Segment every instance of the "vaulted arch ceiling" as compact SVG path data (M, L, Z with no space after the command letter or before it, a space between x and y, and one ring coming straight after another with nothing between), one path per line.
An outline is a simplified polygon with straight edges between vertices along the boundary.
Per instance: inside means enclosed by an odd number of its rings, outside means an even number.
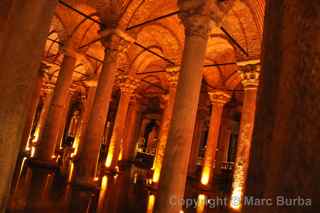
M211 30L209 38L205 64L220 64L244 60L260 58L262 33L264 10L264 0L239 0L235 4L228 15L225 18L222 25L239 45L250 55L246 56L239 48L221 29L216 27ZM157 17L179 10L176 0L63 0L76 9L103 23L110 24L108 19L117 20L119 28L125 31L128 27L136 25ZM141 44L180 66L184 42L184 27L177 15L174 15L142 26L126 32ZM55 40L61 43L68 38L72 38L75 49L97 38L99 35L100 26L69 9L60 4L56 10L56 16L52 23L52 30L57 31L49 35L50 40ZM132 44L123 58L120 62L119 67L128 67L130 73L141 73L154 70L163 70L170 65L168 62ZM234 89L239 83L239 78L236 65L228 65L224 66L209 67L203 69L204 78L211 87L224 87L228 89ZM96 73L93 70L99 66L104 57L104 48L101 42L95 42L83 49L79 50L82 54L87 54L99 60L93 60L89 58L87 62L91 64L90 66L83 64L77 68L86 74L91 75ZM49 52L48 57L61 52L58 44L47 42L46 48ZM157 75L160 80L153 83L165 88L165 75L160 72ZM136 75L144 78L146 76L140 75ZM91 66L91 71L87 69ZM77 79L82 80L79 76ZM57 57L61 60L61 56Z

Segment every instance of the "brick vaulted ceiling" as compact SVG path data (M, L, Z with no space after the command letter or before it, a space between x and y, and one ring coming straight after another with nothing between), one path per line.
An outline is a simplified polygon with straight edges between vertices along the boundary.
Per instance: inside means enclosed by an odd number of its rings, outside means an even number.
M219 64L260 58L265 0L237 0L233 7L223 21L222 26L248 54L247 57L221 29L215 27L211 30L206 55L205 64ZM178 10L177 0L62 0L67 4L99 21L104 23L107 27L116 22L120 28L124 30L129 27ZM48 80L53 84L58 74L63 55L61 44L69 43L76 49L98 37L100 28L98 24L59 4L56 10L44 52L43 61L47 66ZM184 28L177 15L174 15L128 31L129 35L136 39L139 43L179 65L181 61L184 42ZM167 88L166 77L162 71L168 66L167 62L134 45L127 50L125 57L119 60L119 67L126 71L145 79L164 88ZM75 70L73 87L85 86L85 82L94 79L102 64L88 55L103 61L104 48L101 42L96 42L91 45L78 51L83 55L78 61ZM204 81L211 87L232 90L239 87L239 78L236 65L228 65L203 68ZM147 85L141 85L141 90L156 92Z

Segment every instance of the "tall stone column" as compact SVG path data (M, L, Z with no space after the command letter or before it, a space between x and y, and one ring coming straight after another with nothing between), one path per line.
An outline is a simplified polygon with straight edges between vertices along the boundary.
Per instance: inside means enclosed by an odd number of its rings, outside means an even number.
M203 116L200 114L204 113L200 111L203 111L198 110L197 118L193 138L191 153L190 155L188 169L188 176L192 176L195 174L197 167L197 163L198 159L199 151L200 144L203 137L204 131L204 123Z
M103 40L106 47L105 52L104 61L104 65L99 76L99 78L93 105L86 131L84 139L84 143L82 145L81 152L79 152L79 160L77 164L76 171L76 181L80 184L94 183L94 179L96 176L96 170L98 162L100 150L100 146L102 142L103 137L109 109L116 71L117 71L117 61L119 38L114 35L112 35Z
M96 86L92 86L88 88L86 96L83 104L83 108L84 108L82 113L81 116L80 126L76 137L74 143L73 147L75 150L73 154L76 155L81 152L81 150L83 143L87 143L83 140L85 140L85 135L89 120L93 105L96 92Z
M228 150L232 132L232 128L229 119L223 119L222 122L220 132L219 140L218 145L218 150L216 158L216 163L215 172L216 174L220 174L221 172L221 167L227 162L228 158Z
M266 1L266 9L264 36L261 80L258 92L256 118L253 136L247 191L246 195L261 198L273 198L279 195L285 198L293 198L303 200L305 205L294 205L289 207L269 206L252 207L246 206L244 211L250 213L265 213L270 212L293 213L311 213L319 211L319 202L320 192L319 188L320 166L320 145L319 141L320 135L320 112L319 108L320 98L320 62L320 1L282 0L277 1Z
M192 144L192 140L201 86L203 61L205 56L208 38L209 26L209 18L206 9L208 5L202 1L199 7L190 14L180 13L185 26L185 42L181 69L177 89L175 104L173 110L173 115L171 125L168 136L168 141L163 163L157 200L156 201L155 212L160 213L178 213L182 208L181 204L172 205L170 202L173 197L179 200L183 199L187 175L188 163Z
M125 129L125 126L130 99L134 92L137 87L137 80L130 76L126 76L120 75L118 81L119 79L120 93L120 99L115 119L115 122L112 134L110 143L109 145L107 158L105 162L105 167L112 171L113 171L117 165L119 159L119 155L122 149Z
M220 127L223 112L223 108L226 103L230 100L230 95L224 92L225 91L220 91L216 90L218 91L209 92L209 94L210 100L212 104L210 120L208 138L207 143L203 165L201 176L201 184L205 186L209 186L211 183L213 176L214 167L216 155L216 151L219 137Z
M73 69L74 69L76 61L76 57L74 52L70 49L66 49L64 57L54 91L53 97L51 102L43 134L39 141L40 143L37 151L36 158L41 161L48 162L52 162L55 155L55 151L59 138L59 131L64 122L64 118L63 113L66 107L66 103L68 99L68 92L72 82Z
M49 110L49 109L53 95L53 90L52 88L48 88L44 90L42 99L43 101L43 105L41 109L40 117L35 130L34 137L32 141L33 145L39 142L39 138L42 138L42 136L47 118Z
M177 67L172 67L165 70L167 71L169 86L169 93L164 97L165 101L165 108L163 113L162 118L160 129L159 141L157 145L156 155L155 158L153 168L154 171L152 180L154 184L158 184L160 177L163 161L164 156L166 151L166 147L168 140L168 136L171 122L172 118L173 109L175 101L176 95L176 90L179 72L179 68Z
M68 114L70 109L70 105L72 100L73 94L74 96L74 91L68 90L66 99L65 104L61 113L60 117L62 118L59 126L57 131L58 135L57 137L57 141L55 145L55 152L53 153L62 153L59 151L62 151L62 144L65 132L66 124L67 124ZM55 158L56 156L57 155L52 156Z
M50 1L34 0L23 0L12 2L6 21L5 31L1 33L0 50L0 98L1 102L0 107L0 172L1 176L0 181L0 212L4 212L10 188L10 184L21 142L23 133L23 127L27 118L26 116L29 110L32 93L37 77L43 50L48 33L51 21L57 1L55 0Z
M241 117L239 134L237 146L237 151L235 164L233 178L231 200L236 200L241 202L245 188L246 183L249 164L250 150L251 149L252 135L254 124L255 119L256 103L257 90L259 81L260 69L260 64L248 64L250 65L240 66L240 74L242 82L244 89L244 96ZM236 206L233 207L237 208Z
M38 76L38 77L35 88L34 89L33 94L31 99L31 103L30 110L27 117L27 121L24 128L24 132L22 140L21 145L20 151L29 150L30 150L30 144L32 137L31 133L34 122L37 109L39 104L41 89L43 81L43 72L44 71L40 70Z
M122 155L122 161L127 162L133 160L134 156L134 151L135 147L137 140L136 142L137 137L136 137L138 130L139 118L139 114L141 114L141 104L139 103L138 96L136 95L131 98L131 102L129 107L127 119L128 126L126 127L128 128L124 141Z

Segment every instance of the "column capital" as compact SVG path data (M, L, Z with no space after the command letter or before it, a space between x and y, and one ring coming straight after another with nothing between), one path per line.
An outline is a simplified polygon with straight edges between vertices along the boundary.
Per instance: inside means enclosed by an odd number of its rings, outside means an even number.
M178 81L180 71L180 67L176 66L172 67L170 67L166 68L166 71L167 77L170 87L176 88Z
M132 96L139 85L139 80L134 78L134 77L126 75L127 74L119 74L118 76L117 74L116 80L118 84L122 94L125 94L131 97Z
M260 63L258 64L248 64L239 66L239 73L241 78L241 82L244 87L245 91L247 89L257 89L258 85L259 85L260 69Z
M165 109L167 106L169 99L169 93L165 94L164 94L160 96L160 107L161 109Z
M213 90L215 91L208 92L210 100L212 104L218 104L223 105L227 103L229 101L231 97L231 95L224 91L220 90Z

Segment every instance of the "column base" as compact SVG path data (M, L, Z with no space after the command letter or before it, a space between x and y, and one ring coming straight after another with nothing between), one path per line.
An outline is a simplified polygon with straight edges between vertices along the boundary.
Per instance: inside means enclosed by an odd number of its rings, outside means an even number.
M147 184L146 187L148 189L151 191L157 191L159 188L159 183L153 182L151 184Z
M130 169L133 164L133 161L127 160L122 160L118 162L118 164L119 170L123 171L124 170Z
M89 191L95 193L99 193L100 190L99 181L90 180L85 178L81 179L80 177L79 179L75 179L72 183L72 187L77 190L84 191Z
M102 169L102 173L106 174L107 175L114 176L118 174L119 174L119 169L115 168L109 168L105 167L103 168Z
M194 185L196 189L197 189L203 192L210 192L212 189L212 185L211 184L205 185L204 185L200 183L199 183L195 185Z
M42 160L34 158L29 158L28 161L28 165L31 167L35 167L51 170L58 170L59 168L59 167L58 163L54 160L50 161Z

